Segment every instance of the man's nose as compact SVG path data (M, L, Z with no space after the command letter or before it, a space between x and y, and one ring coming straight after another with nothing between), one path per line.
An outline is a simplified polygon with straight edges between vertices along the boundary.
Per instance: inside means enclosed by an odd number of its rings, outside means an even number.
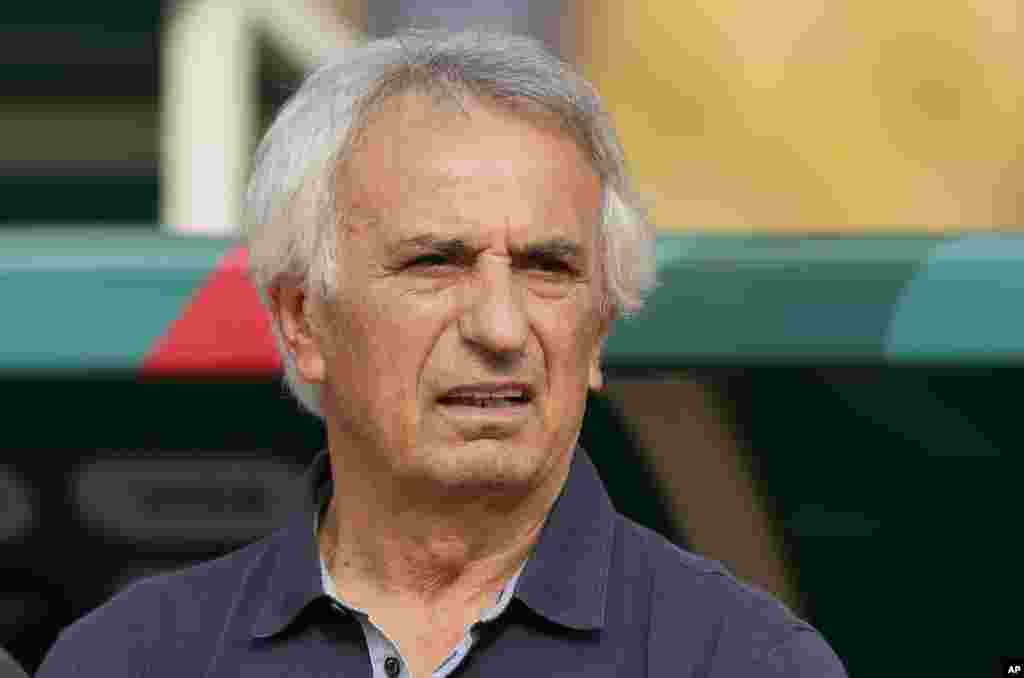
M496 355L520 353L525 349L528 337L528 323L524 306L524 293L519 284L507 258L490 258L480 263L479 270L465 290L465 304L459 319L460 331L463 338Z

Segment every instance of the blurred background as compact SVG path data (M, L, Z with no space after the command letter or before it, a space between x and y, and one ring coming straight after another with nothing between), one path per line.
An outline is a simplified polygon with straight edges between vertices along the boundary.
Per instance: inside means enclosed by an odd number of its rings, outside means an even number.
M5 435L0 467L0 644L32 671L59 630L137 578L215 556L266 534L297 505L297 476L326 441L321 427L286 396L266 316L241 274L246 257L235 241L249 157L275 112L324 55L407 26L491 26L531 34L594 80L616 120L637 184L659 229L659 289L639 317L616 328L607 348L607 390L590 398L582 438L620 510L685 547L726 563L739 577L780 597L823 632L854 676L916 671L930 675L987 675L999 655L1022 654L1020 388L1023 373L1024 213L1024 38L1019 0L884 3L879 0L792 0L786 3L577 0L199 0L87 3L53 0L48 3L6 2L0 13L0 417Z

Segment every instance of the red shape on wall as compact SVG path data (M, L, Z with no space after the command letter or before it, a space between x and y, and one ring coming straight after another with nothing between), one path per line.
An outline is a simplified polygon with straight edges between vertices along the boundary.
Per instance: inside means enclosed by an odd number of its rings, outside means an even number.
M143 361L142 370L143 375L164 375L188 373L209 373L264 374L278 372L282 369L282 362L273 337L269 314L260 301L255 288L244 274L248 256L247 248L238 247L224 255L212 274L192 298L182 314L173 322L165 335L157 341Z

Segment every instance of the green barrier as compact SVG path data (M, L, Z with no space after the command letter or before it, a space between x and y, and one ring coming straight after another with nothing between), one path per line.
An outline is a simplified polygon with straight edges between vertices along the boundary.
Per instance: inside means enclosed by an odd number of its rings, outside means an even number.
M975 235L958 238L902 237L820 238L662 234L656 243L660 286L641 313L615 327L606 347L608 368L673 368L708 365L970 362L1017 363L1024 354L1024 317L1012 311L1024 288L1024 235ZM31 321L7 323L0 345L0 370L134 369L213 272L219 260L237 245L231 240L171 236L148 229L40 229L0 231L0 293L8 317Z

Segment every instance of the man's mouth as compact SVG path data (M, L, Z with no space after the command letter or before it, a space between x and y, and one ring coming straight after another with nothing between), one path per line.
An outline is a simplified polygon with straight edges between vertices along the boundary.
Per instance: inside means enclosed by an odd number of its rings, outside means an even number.
M485 382L481 381L459 385L449 389L437 400L447 411L462 416L484 415L489 416L518 416L526 412L534 397L533 387L527 382L508 381L504 382Z
M529 400L525 394L520 396L504 397L486 397L464 396L444 397L439 400L443 405L459 405L469 407L475 407L485 409L494 408L515 407L527 404Z

